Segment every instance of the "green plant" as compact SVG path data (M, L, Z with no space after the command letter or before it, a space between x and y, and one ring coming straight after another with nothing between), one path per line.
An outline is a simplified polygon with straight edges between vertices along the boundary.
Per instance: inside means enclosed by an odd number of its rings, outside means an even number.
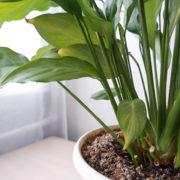
M49 14L45 14L25 21L34 25L39 33L50 45L40 49L34 57L30 61L7 48L0 48L0 81L1 85L11 82L23 83L28 81L45 82L56 81L84 107L117 141L123 145L123 149L127 149L131 156L135 164L145 164L148 158L150 164L154 163L167 164L175 158L175 167L180 167L180 57L180 0L99 0L103 8L101 9L95 0L55 0L53 4L48 0L15 0L0 0L0 23L11 20L25 18L23 17L33 9L43 10L53 5L62 7L67 13ZM98 117L74 94L60 81L75 79L82 77L89 77L100 81L104 90L93 95L93 99L106 99L110 101L120 127L123 133L123 137L117 137L111 129ZM129 51L126 39L126 34L127 30L136 34L139 38L139 48L142 58L138 60ZM145 102L139 99L134 84L130 61L132 61L137 65L140 75L145 96ZM175 37L174 45L170 49L170 42L173 36ZM119 19L122 11L124 15L124 23ZM160 63L160 71L156 66L158 59ZM108 79L113 82L113 88L110 87ZM142 59L144 67L140 67L139 62ZM167 77L170 76L170 84L168 88ZM142 69L145 69L146 75L142 75Z

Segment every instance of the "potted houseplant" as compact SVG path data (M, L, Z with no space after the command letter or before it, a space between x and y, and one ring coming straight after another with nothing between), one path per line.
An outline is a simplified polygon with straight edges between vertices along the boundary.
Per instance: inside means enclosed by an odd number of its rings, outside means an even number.
M134 163L133 167L136 172L139 171L138 178L145 179L146 176L141 176L143 169L134 168L143 166L148 172L153 172L147 177L156 179L156 176L161 179L166 178L170 176L175 179L178 178L178 169L180 166L180 128L179 124L180 118L180 0L99 0L100 6L97 5L97 1L93 0L54 0L53 3L48 0L0 0L0 23L7 21L24 18L26 14L35 9L40 10L44 10L51 6L61 6L66 13L46 14L30 19L26 19L27 22L33 24L39 33L50 45L40 49L31 61L7 48L0 48L0 70L1 76L0 80L1 86L9 82L13 82L24 83L29 81L44 82L56 81L96 119L111 136L107 135L118 146L121 153ZM60 81L81 78L88 77L98 80L105 90L93 95L93 99L109 99L117 119L118 126L122 132L117 131L117 127L109 127L98 117L74 94ZM84 150L90 148L89 144L94 140L87 135L81 138L76 147L74 160L84 163L76 167L87 167L86 173L90 172L94 175L87 175L89 179L106 179L105 176L100 175L93 170L83 160L76 159L76 155L82 158L81 153L76 150L84 146ZM139 57L137 60L129 50L125 35L127 31L134 33L139 39L139 49L144 67L139 66ZM137 65L145 95L145 101L139 99L135 86L130 62L132 61ZM122 171L117 173L116 169L108 175L105 171L104 174L113 179L117 179L123 177L135 178L135 176L124 176ZM100 133L103 136L102 130L98 130L92 133L94 138ZM167 175L162 175L169 167L173 173ZM155 172L148 167L160 169L160 173ZM124 15L124 23L120 19L120 15L121 11ZM173 44L170 48L170 42L173 36L175 39ZM160 69L156 64L159 59L160 65ZM113 87L110 87L109 81L112 81ZM142 75L142 70L145 70L145 76ZM98 145L101 142L96 139ZM99 171L103 173L102 167ZM88 139L88 143L83 142ZM91 154L87 156L92 158ZM98 165L103 164L102 161Z

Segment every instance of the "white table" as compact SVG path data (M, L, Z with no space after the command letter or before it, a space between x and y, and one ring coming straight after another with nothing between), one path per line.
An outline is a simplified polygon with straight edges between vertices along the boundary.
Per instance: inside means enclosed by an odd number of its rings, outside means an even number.
M6 154L1 156L0 157L0 180L82 180L78 174L73 166L72 158L72 154L74 143L70 141L68 141L55 137L51 137L36 143L28 146Z

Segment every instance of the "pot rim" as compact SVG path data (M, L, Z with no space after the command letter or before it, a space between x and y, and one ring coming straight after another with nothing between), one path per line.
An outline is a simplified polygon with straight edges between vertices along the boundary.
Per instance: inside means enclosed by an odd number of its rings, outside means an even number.
M105 129L103 128L100 128L89 131L82 136L79 139L76 143L73 152L73 162L76 169L83 178L86 179L87 173L92 175L95 179L96 176L96 180L110 180L110 179L100 173L90 166L84 159L82 155L82 154L81 150L83 146L87 139L88 139L93 136L95 136L103 132L105 132ZM109 127L113 130L119 128L119 125L112 125L110 126ZM92 180L91 177L90 179Z

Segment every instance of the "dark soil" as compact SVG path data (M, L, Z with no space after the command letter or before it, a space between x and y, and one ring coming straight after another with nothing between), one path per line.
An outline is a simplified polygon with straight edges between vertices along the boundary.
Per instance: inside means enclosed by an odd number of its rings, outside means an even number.
M173 165L163 166L150 166L150 165L145 167L141 166L135 166L132 161L129 155L126 151L122 151L122 146L113 139L112 136L106 133L104 133L92 139L89 139L82 149L82 154L84 158L88 164L99 172L107 177L108 177L113 180L180 180L180 168L177 169L173 168ZM117 134L121 132L116 132Z

